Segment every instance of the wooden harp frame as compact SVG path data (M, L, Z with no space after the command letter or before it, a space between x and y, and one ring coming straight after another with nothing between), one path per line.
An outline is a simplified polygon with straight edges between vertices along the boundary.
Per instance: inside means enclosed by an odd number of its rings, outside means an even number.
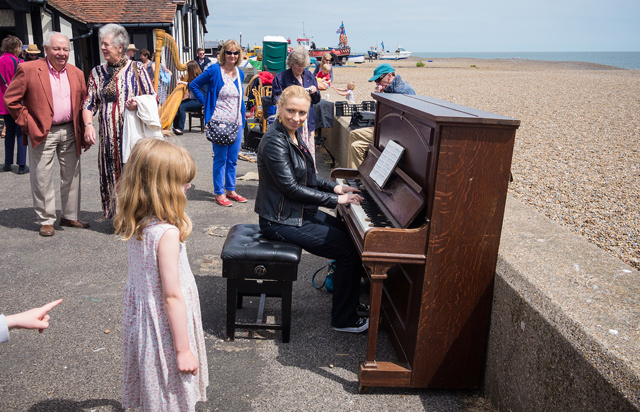
M154 88L157 94L158 90L160 67L161 62L162 50L163 47L167 47L174 62L177 70L183 72L187 71L187 65L180 62L177 45L174 38L163 30L161 29L153 29L156 37L155 54L154 83Z

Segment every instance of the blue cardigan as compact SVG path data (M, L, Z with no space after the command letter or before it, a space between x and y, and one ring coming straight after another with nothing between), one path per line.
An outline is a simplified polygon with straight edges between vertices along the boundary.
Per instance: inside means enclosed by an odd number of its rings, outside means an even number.
M309 71L305 69L302 75L303 85L300 84L293 74L291 69L288 69L277 74L274 78L272 86L272 95L275 102L277 102L283 90L292 85L298 85L307 88L313 85L317 90L318 86L317 81L314 75ZM319 90L314 94L310 94L311 100L311 107L307 118L308 122L309 131L312 136L315 130L315 118L313 105L319 103L321 99L321 94Z
M205 124L209 122L215 110L218 95L224 84L221 71L222 69L219 62L210 66L200 75L193 80L189 85L192 94L204 107L204 118ZM246 121L245 119L246 109L243 98L244 93L242 86L244 79L244 72L238 68L240 78L235 81L236 86L240 92L242 120L243 128ZM203 94L201 88L208 85L206 96Z

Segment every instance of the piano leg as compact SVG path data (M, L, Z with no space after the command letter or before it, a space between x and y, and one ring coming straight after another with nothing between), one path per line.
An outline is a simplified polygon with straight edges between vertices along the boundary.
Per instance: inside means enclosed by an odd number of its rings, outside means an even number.
M377 341L379 324L383 281L387 278L386 271L390 268L387 267L384 274L380 275L372 273L369 277L370 279L370 303L369 324L367 346L366 360L364 361L363 366L366 369L376 369L376 364L375 357L377 349Z
M365 263L370 281L370 308L366 360L360 363L358 375L360 388L360 392L364 393L369 386L392 386L409 387L411 380L411 370L404 366L390 362L376 362L376 357L377 343L381 304L383 282L387 277L387 271L394 265L387 263Z

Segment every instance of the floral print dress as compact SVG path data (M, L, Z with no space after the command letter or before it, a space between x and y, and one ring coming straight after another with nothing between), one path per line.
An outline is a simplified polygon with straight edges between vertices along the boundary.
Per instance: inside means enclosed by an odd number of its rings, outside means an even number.
M179 268L180 285L184 297L187 311L187 325L190 349L198 361L197 376L178 372L175 349L168 319L164 304L161 280L158 268L157 252L160 239L167 230L178 230L175 226L154 219L143 229L142 240L130 239L127 243L128 252L129 274L125 292L123 322L124 371L122 407L127 408L140 407L140 411L194 411L196 402L206 400L206 388L208 384L208 368L198 292L194 277L190 268L184 243L180 243Z

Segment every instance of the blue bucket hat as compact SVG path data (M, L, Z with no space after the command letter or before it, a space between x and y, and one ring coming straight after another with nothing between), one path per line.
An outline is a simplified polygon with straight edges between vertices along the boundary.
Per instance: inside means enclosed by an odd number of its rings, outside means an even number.
M373 77L369 79L369 83L376 80L383 75L390 73L394 73L395 71L393 67L389 64L387 63L383 63L376 67Z

